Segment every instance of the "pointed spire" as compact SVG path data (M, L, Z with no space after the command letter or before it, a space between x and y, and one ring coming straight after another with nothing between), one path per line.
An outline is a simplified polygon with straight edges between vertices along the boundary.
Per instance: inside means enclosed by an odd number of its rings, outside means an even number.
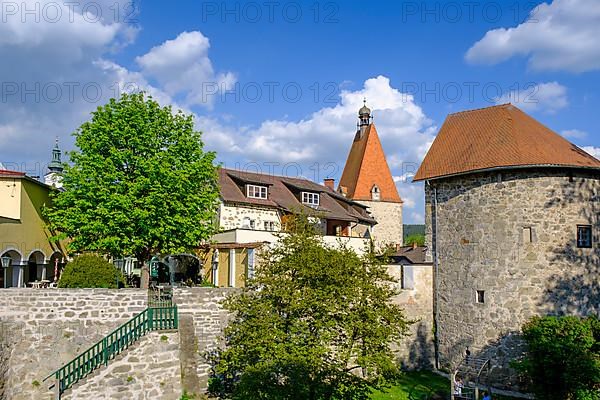
M55 172L60 173L62 172L64 168L63 169L61 158L61 151L59 147L59 140L57 136L55 140L55 145L52 151L52 159L48 166L48 168L51 172Z

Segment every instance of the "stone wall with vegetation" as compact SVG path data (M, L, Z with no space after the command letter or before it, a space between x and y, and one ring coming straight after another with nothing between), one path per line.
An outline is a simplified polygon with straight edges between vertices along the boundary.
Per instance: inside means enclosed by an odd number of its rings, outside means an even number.
M468 175L430 182L426 187L426 244L432 252L429 257L434 260L436 250L439 261L439 271L437 275L439 316L438 323L440 358L443 367L450 368L463 358L469 346L471 357L490 358L492 365L492 383L507 388L518 388L519 382L509 365L511 360L521 355L523 348L520 332L521 325L533 315L587 315L600 313L600 250L598 244L600 229L600 176L596 173L559 170L529 170ZM593 226L593 248L577 248L577 228L579 224ZM483 291L483 303L477 301L477 291ZM434 204L434 189L437 190L437 208Z
M51 380L43 382L44 378L101 339L107 334L147 307L147 291L138 289L0 289L0 366L0 398L7 400L53 400L53 393L48 388ZM178 306L180 321L179 332L157 332L147 335L110 363L107 368L100 368L63 395L64 399L111 398L145 398L178 399L184 390L191 394L198 394L206 389L211 370L209 355L222 345L222 332L228 321L228 316L221 306L221 301L239 289L223 288L179 288L174 290L174 300ZM402 342L399 358L406 367L425 366L431 351L431 270L425 267L415 273L416 285L414 289L404 290L394 301L403 306L408 317L420 321L413 326L413 335Z

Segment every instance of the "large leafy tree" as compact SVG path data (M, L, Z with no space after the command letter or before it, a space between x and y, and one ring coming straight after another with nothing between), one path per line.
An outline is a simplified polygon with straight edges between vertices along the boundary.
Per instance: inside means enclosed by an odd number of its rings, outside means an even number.
M526 357L512 364L530 380L532 389L536 394L536 398L554 400L600 400L600 321L595 317L581 318L573 316L555 317L534 317L523 326L523 336L527 344Z
M396 361L391 346L406 334L411 321L407 321L401 309L390 301L395 292L391 278L379 260L371 254L361 257L348 248L333 249L324 246L308 220L302 216L288 226L292 232L281 237L279 242L265 251L255 277L243 291L227 299L224 306L232 313L232 319L225 332L226 346L215 358L215 375L209 388L216 394L237 399L368 399L372 389L378 387L397 373Z
M204 151L200 133L194 130L192 116L180 112L174 113L170 107L162 107L155 101L141 92L112 99L94 112L90 121L84 123L74 134L78 150L69 153L71 164L65 167L63 182L64 191L55 193L52 209L47 210L50 227L70 239L69 249L76 252L91 251L106 253L116 256L133 254L141 261L147 261L153 254L185 251L196 246L214 232L214 215L217 207L218 189L217 171L214 165L215 153Z

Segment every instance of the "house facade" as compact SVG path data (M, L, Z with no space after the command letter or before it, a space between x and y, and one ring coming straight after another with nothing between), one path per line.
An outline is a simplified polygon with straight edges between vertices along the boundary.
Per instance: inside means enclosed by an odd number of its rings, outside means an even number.
M1 262L0 288L21 287L26 287L29 282L45 280L52 281L55 276L55 270L60 270L65 262L65 251L61 243L49 241L51 234L46 227L42 212L43 207L50 203L50 192L52 188L19 172L0 170L0 258Z
M390 246L395 247L403 245L403 223L402 206L403 202L399 195L385 156L384 151L371 115L371 111L365 104L359 111L357 128L338 187L338 192L346 197L367 207L369 212L377 222L372 232L373 238L378 247Z
M246 278L252 276L255 266L259 261L258 252L261 247L277 241L279 236L285 229L286 220L295 214L303 213L314 219L326 245L336 246L341 242L360 253L366 250L370 243L372 227L377 223L368 212L365 205L355 202L338 193L330 187L318 184L306 179L284 177L222 168L219 172L219 182L221 190L221 202L217 215L220 232L213 236L209 251L204 261L204 277L216 286L235 287L244 286Z
M600 236L600 161L594 158L512 105L508 104L449 115L415 177L415 181L425 181L427 260L434 264L434 315L438 366L452 370L464 359L469 349L470 357L490 360L493 380L490 384L500 387L518 389L518 378L510 366L511 361L522 354L524 344L520 337L521 325L534 315L591 315L600 313L600 250L598 244Z

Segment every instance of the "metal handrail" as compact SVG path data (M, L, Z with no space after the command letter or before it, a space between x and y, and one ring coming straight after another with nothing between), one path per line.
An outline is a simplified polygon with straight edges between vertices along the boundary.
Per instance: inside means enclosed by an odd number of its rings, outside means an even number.
M63 366L46 377L43 382L54 376L56 381L50 388L54 386L57 394L56 398L60 399L61 394L99 367L105 365L128 347L150 331L178 329L178 312L176 304L168 307L149 307L110 333L101 340Z

